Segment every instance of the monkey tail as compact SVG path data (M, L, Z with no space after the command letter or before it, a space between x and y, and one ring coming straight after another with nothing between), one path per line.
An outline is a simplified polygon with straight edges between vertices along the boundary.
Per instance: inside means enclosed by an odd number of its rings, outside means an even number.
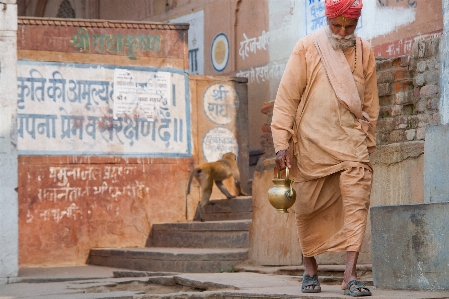
M189 195L190 193L190 189L193 177L198 175L198 172L201 171L197 168L194 168L191 173L189 179L187 189L186 195Z
M194 168L191 173L189 178L186 195L185 210L185 217L187 221L188 219L188 196L190 193L190 189L193 177L198 175L199 171L202 171L197 168Z

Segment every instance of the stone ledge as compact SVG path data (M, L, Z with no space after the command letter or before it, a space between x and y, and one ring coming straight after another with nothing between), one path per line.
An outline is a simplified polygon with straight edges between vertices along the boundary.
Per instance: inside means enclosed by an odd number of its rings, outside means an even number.
M390 165L392 164L399 163L409 158L417 158L424 154L424 141L412 141L414 142L399 143L395 143L388 145L378 146L375 152L371 156L371 162L374 164L386 164Z

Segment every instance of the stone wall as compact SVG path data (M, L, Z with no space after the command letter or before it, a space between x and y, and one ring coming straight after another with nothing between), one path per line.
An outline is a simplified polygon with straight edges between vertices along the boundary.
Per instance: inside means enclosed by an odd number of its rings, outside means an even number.
M374 168L374 180L371 199L371 206L402 204L415 204L424 202L424 142L427 125L436 125L440 123L440 115L439 110L441 93L439 83L440 67L439 54L439 37L415 43L411 55L385 59L380 58L376 60L377 69L380 110L377 128L377 150L371 157ZM270 127L274 102L267 102L260 111L266 116L266 122L262 127L261 143L264 151L265 162L260 164L254 175L253 189L265 190L271 186L272 171L265 171L274 167L273 157L275 156ZM277 254L261 254L256 245L261 241L256 238L252 237L251 255L252 261L257 264L289 264L291 255L290 246L286 249L284 237L291 237L291 231L296 229L289 224L290 229L289 233L283 233L284 228L280 228L269 236L265 233L265 239L271 239L270 251ZM371 242L370 227L368 227L359 261L361 263L371 263ZM319 256L320 263L337 264L344 263L344 255L335 253ZM267 219L264 212L254 209L253 224L252 232L264 232L263 228L258 226L257 218ZM266 194L255 193L252 200L256 203L267 201ZM262 225L270 227L278 227L266 220Z

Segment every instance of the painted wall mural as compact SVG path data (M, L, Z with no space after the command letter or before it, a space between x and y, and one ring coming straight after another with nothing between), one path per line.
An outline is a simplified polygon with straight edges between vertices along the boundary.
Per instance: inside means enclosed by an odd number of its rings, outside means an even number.
M229 124L231 122L235 120L235 116L239 105L239 100L237 95L235 89L228 85L220 84L214 84L209 87L205 92L203 99L203 108L206 115L212 122L221 125Z
M213 68L217 72L223 72L225 69L229 60L230 52L230 48L229 41L227 37L224 33L218 33L215 37L212 43L211 50L211 59Z
M234 152L238 158L238 151L239 151L237 139L232 131L224 126L236 121L237 113L239 105L239 99L236 90L230 85L217 83L208 87L204 93L203 98L203 105L204 113L211 122L220 126L211 129L204 135L202 143L202 150L204 156L208 162L216 161L220 159L225 152Z
M191 155L190 110L187 75L181 70L134 67L119 68L115 66L40 62L21 60L18 69L18 141L19 155L120 155L127 156L182 157ZM114 94L114 82L118 88Z
M236 155L238 160L238 143L233 132L226 128L221 127L217 127L212 129L207 132L203 139L202 146L204 156L208 162L212 162L221 159L223 154L228 152L232 152Z

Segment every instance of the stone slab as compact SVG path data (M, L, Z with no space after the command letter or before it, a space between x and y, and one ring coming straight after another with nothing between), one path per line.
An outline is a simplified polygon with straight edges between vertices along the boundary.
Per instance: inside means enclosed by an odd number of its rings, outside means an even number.
M153 225L153 231L168 231L172 230L181 231L237 231L248 230L252 220L242 220L240 221L225 221L203 222L196 222L162 223Z
M449 248L448 244L449 236L448 216L449 212L449 203L435 203L431 204L380 206L371 208L372 257L373 279L375 286L382 288L404 290L408 289L423 290L449 290Z
M248 258L248 249L220 249L210 248L206 249L200 248L160 248L129 248L115 249L111 248L97 249L92 249L89 258L89 264L103 266L131 269L142 271L170 272L191 273L208 273L232 270L238 264Z
M449 125L440 125L438 126L427 126L426 131L424 166L424 202L428 203L449 202L449 186L448 182L449 174Z
M37 279L42 278L42 283L14 283L6 285L0 285L0 292L2 299L23 298L67 298L74 299L115 298L137 298L141 299L148 298L191 298L232 299L255 298L275 298L279 299L296 298L333 298L337 299L350 297L344 295L339 285L332 285L322 284L322 293L310 295L301 293L301 285L298 278L285 275L280 275L248 273L208 273L177 274L170 277L177 284L195 287L211 287L222 286L228 289L217 289L213 291L183 292L168 294L143 294L133 289L130 283L128 289L120 292L111 290L100 293L83 293L87 286L108 286L125 281L124 279L109 278L110 272L101 267L85 266L84 268L76 267L66 267L61 271L58 267L48 268L37 268L27 273ZM371 288L373 294L372 299L431 299L448 298L448 291L423 291L383 290L376 288ZM56 277L62 273L68 278L71 282L46 282L49 277ZM96 274L103 273L108 277L87 281L86 277L91 277L88 272L89 268ZM144 281L140 278L130 278L128 280ZM154 283L159 283L153 277Z
M161 247L171 247L194 248L249 248L249 231L183 231L165 230L163 231L153 231L151 238L150 246Z

